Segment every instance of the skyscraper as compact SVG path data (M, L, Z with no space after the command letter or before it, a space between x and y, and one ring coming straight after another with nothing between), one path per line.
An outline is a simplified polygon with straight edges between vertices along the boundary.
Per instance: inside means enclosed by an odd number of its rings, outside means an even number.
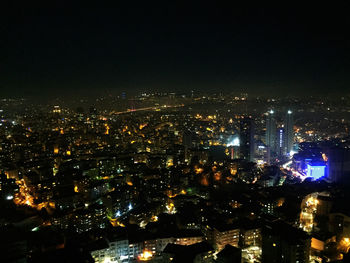
M293 127L294 123L293 118L293 114L291 110L288 110L285 119L285 150L287 155L291 152L293 148L294 138L294 131Z
M190 150L193 146L193 137L194 139L192 132L188 130L187 130L183 132L182 143L184 147L185 159L185 160L189 161L189 148Z
M283 128L278 128L277 131L277 139L276 146L277 152L276 152L279 157L285 156L286 154L286 146L285 129Z
M275 114L273 110L271 110L267 113L266 122L266 137L265 142L269 152L270 153L269 156L275 156L276 154L276 134L277 128L276 123Z
M254 122L251 118L247 117L240 121L240 152L241 158L245 159L249 161L254 161Z

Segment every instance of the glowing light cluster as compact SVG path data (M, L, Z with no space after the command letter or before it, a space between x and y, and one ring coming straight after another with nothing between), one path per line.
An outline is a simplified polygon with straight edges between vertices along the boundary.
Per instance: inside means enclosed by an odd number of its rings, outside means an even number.
M236 146L240 146L240 139L237 137L234 138L227 143L227 147Z
M166 206L167 212L170 214L175 214L177 212L175 207L174 204L175 203L169 202Z
M138 258L140 261L146 261L150 260L153 256L152 252L147 250L144 250L143 253L140 254Z
M317 207L319 203L318 199L314 196L310 196L310 197L306 199L302 207L302 211L300 214L300 227L304 229L303 230L307 232L311 232L313 230L314 222L314 218L317 211Z

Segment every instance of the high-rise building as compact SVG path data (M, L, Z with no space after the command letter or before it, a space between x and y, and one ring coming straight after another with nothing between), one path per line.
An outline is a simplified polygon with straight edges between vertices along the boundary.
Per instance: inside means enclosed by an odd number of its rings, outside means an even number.
M245 159L250 161L254 161L254 122L251 118L247 117L240 121L240 154L242 159Z
M290 110L288 110L285 119L285 151L287 155L291 152L293 148L294 138L294 131L293 127L294 123L293 116L293 112Z
M276 154L276 132L277 128L276 123L275 114L273 110L271 110L267 113L266 120L266 135L265 142L269 152L269 156L275 156Z
M286 153L286 142L285 129L283 128L279 128L278 127L277 132L276 151L277 156L281 157L285 155Z
M193 133L191 131L187 130L183 132L182 142L184 149L185 159L186 161L190 161L189 158L190 156L189 151L192 147L193 149L194 138Z

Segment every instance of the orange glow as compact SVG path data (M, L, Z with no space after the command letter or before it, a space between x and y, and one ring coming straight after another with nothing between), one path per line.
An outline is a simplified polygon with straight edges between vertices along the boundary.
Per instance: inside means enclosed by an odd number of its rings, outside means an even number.
M237 174L237 169L231 168L230 169L230 174L234 176L235 175Z
M110 223L111 223L113 227L117 227L117 226L121 227L125 227L126 226L122 223L113 218L114 219L110 219Z
M66 153L66 155L70 156L71 155L71 151L69 150L67 150Z
M59 152L59 151L58 147L55 147L54 150L54 154L58 154Z
M140 124L139 127L140 131L141 130L149 124Z
M146 261L150 260L153 256L152 252L147 250L144 250L143 253L142 252L140 256L138 256L138 259L141 261Z
M167 195L169 198L173 198L177 196L177 194L175 193L173 193L173 191L169 189L168 191L167 189Z
M133 184L130 180L129 182L128 180L127 185L132 186L133 186Z
M341 239L338 245L338 249L342 252L344 253L348 253L350 249L350 238L346 237L345 237Z
M328 160L328 158L325 153L322 153L322 157L325 162L329 161Z
M205 169L196 166L194 169L196 174L201 174L204 170Z
M169 214L175 214L176 213L176 209L175 208L174 203L170 202L166 205L167 211Z
M284 198L280 198L277 203L277 207L280 207L284 204L285 200Z
M110 134L109 133L110 128L108 124L105 124L105 126L106 130L104 134L106 135Z
M221 172L216 172L214 175L214 180L219 181L221 180Z
M173 160L174 159L169 158L166 163L166 166L169 167L170 167L174 165Z
M35 205L33 196L30 193L30 191L25 183L23 179L19 180L17 180L16 183L18 185L19 189L19 193L16 194L14 200L13 198L13 202L17 205L26 205L36 209L41 210L42 208L46 208L49 207L49 203L47 202L43 202L39 204L36 204Z
M126 226L122 223L117 221L117 226L124 227Z
M209 185L209 181L207 177L208 176L202 176L200 183L204 186L208 186Z

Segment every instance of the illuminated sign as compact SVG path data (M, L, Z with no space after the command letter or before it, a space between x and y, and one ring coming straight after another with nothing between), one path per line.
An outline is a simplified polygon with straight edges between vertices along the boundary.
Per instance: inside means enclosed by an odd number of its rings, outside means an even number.
M279 145L281 149L283 146L283 129L280 129L279 132Z

